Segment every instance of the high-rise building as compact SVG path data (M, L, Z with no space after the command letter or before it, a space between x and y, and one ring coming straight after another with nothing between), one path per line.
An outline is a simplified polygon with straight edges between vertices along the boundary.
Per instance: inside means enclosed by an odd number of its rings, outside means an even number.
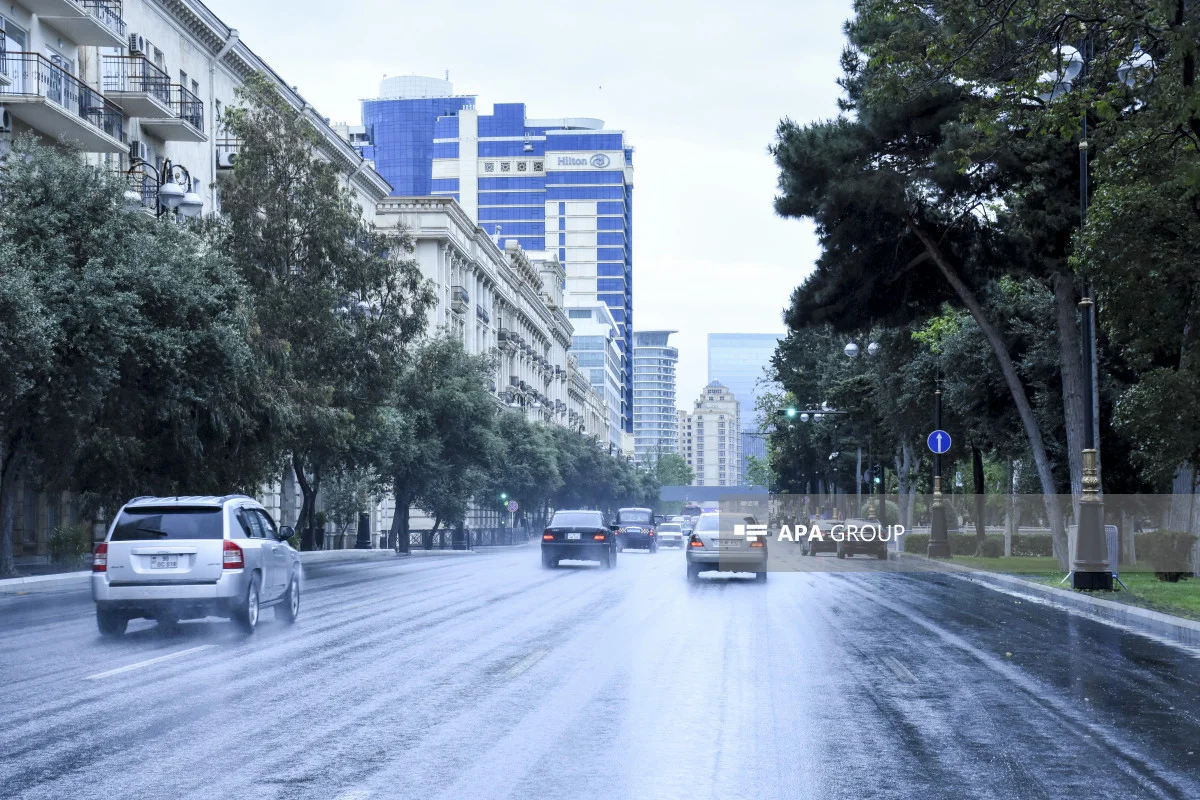
M494 104L492 115L478 114L474 97L454 96L448 80L408 76L384 79L379 99L363 101L363 130L352 130L358 149L394 187L396 195L433 195L451 197L492 236L502 243L514 238L525 251L555 251L565 270L565 304L604 302L615 322L620 360L620 428L629 434L633 432L632 341L632 228L633 150L622 131L606 130L601 120L588 118L529 119L523 103Z
M739 404L735 396L719 382L710 382L695 402L691 413L680 410L677 415L679 451L695 474L694 486L739 486L741 481L741 442L739 416Z
M781 337L779 334L709 333L708 338L708 381L717 381L726 386L739 402L741 414L741 431L748 434L758 432L757 400L768 388L766 384L767 369ZM750 457L765 458L765 441L759 436L746 435L741 437L741 476L748 475Z
M654 464L659 455L678 452L678 426L676 406L676 367L679 356L678 349L669 345L668 340L673 331L656 330L634 332L633 382L634 457L639 464Z
M586 304L569 305L566 310L568 319L573 329L570 351L574 356L581 372L588 376L590 384L603 398L608 417L606 426L611 452L615 454L623 451L623 438L621 384L621 355L615 321L607 305L594 300Z

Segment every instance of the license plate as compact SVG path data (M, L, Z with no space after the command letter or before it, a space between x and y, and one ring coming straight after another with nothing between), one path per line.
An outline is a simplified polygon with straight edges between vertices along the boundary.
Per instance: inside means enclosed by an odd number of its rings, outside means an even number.
M171 555L169 556L150 556L150 567L153 569L174 569L178 567L178 555Z
M739 546L740 542L736 540L729 541L723 540L718 540L716 543L718 548L735 548Z
M578 532L570 532L565 535L568 540L577 540L581 539L581 534Z

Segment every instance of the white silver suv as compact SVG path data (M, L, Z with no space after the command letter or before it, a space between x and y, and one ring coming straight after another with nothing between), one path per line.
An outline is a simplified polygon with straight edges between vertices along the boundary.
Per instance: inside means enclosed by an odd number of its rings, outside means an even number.
M93 559L92 589L99 630L104 636L122 636L130 619L151 618L163 625L173 625L180 620L215 616L231 618L248 634L255 630L262 607L276 606L278 616L290 623L296 620L299 610L301 572L298 552L287 541L295 532L290 526L278 527L260 503L241 494L221 497L141 497L128 502L115 517L104 541L97 545Z

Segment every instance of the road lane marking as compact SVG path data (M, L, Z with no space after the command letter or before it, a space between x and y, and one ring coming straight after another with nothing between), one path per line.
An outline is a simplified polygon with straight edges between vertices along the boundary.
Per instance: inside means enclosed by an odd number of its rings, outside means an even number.
M350 790L346 790L337 795L333 800L365 800L372 794L371 790L359 789L354 789Z
M216 645L206 644L140 662L88 676L84 680L97 680L124 673L204 650Z
M894 657L889 655L884 655L882 660L900 680L915 683L918 681L904 664Z
M504 673L504 678L509 679L515 678L525 672L540 660L547 654L548 650L539 650L528 655Z

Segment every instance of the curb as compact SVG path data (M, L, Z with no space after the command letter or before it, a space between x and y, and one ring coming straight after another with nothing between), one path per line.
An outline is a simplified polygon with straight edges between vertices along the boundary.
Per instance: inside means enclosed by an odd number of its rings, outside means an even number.
M491 546L476 550L413 550L405 556L390 550L350 550L308 551L300 553L301 563L320 563L353 562L417 558L467 556L478 555L485 551L525 547L528 543L516 545ZM90 570L0 580L0 596L56 592L85 591L90 589Z
M943 572L959 579L982 585L995 591L1018 591L1061 606L1102 622L1132 629L1153 636L1166 638L1188 646L1200 646L1200 621L1177 616L1129 604L1107 600L1087 594L1066 590L1007 574L986 572L958 566L950 562L928 562L937 564L939 568L931 571ZM929 561L921 556L905 554L902 560Z

